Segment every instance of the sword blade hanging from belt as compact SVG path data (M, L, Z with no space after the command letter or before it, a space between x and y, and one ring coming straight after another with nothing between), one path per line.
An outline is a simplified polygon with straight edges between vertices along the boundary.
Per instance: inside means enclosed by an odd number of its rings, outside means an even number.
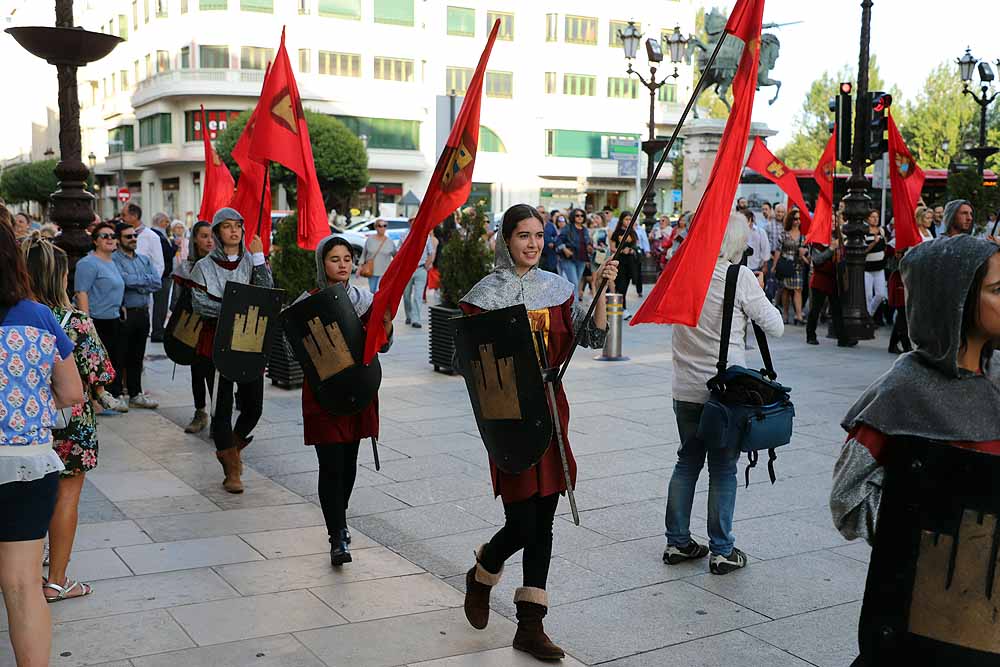
M552 414L556 438L567 495L575 525L580 526L580 519L578 511L568 464L560 417L554 385L557 380L556 369L548 369L547 354L544 337L541 332L534 332L536 348L538 352L543 369L543 377L546 371L553 371L548 381L544 377L550 410Z
M373 454L375 469L376 471L380 471L380 463L378 451L377 446L377 438L374 436L371 437L371 442Z

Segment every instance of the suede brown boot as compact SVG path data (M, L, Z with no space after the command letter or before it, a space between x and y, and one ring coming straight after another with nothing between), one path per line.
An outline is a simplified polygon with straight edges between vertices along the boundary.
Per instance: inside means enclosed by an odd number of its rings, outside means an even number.
M253 436L243 437L234 432L232 436L233 447L237 450L237 457L239 464L239 473L241 477L244 470L242 459L242 451L250 444L253 439Z
M223 468L225 476L223 486L226 491L233 494L238 494L243 493L244 489L241 481L240 468L240 462L238 448L232 447L217 452L217 457Z
M548 601L546 590L530 587L521 587L516 590L514 600L517 609L516 614L518 625L513 641L513 648L528 653L537 659L549 661L560 660L565 657L564 651L550 640L544 631L542 620L547 613Z
M476 564L466 573L466 592L464 606L466 616L473 628L480 629L487 628L490 610L489 602L492 587L498 584L502 574L503 568L496 574L489 572L480 563L486 545L484 543L476 552Z

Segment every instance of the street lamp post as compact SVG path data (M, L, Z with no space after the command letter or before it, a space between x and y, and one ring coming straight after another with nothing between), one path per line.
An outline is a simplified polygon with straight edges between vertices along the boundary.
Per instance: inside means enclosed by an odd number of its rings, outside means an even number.
M847 239L845 243L847 286L843 307L843 318L847 336L854 340L866 340L874 338L875 329L867 308L864 278L866 248L864 238L867 227L866 219L872 208L872 201L868 193L868 182L865 176L866 160L866 140L868 136L866 105L871 103L868 95L869 77L869 48L872 0L862 0L862 24L861 28L854 132L851 165L852 172L847 184L847 193L844 199L844 214L847 221L843 231Z
M88 177L89 185L91 193L96 193L96 181L95 170L97 157L93 151L91 150L88 155L89 172Z
M978 174L983 177L985 169L985 163L987 158L1000 150L999 148L986 145L987 108L997 98L998 92L989 93L995 76L990 64L986 61L980 61L971 54L971 49L967 48L964 55L955 62L959 65L960 76L963 82L963 94L969 94L980 107L979 142L977 147L966 148L966 151L976 159ZM970 87L974 70L978 70L980 91L979 96ZM1000 68L1000 59L996 63Z
M58 181L57 190L51 196L50 218L63 230L57 242L69 255L71 273L75 268L76 261L88 252L90 241L84 230L93 219L93 195L85 189L89 169L82 161L79 100L77 84L77 68L105 57L122 41L121 37L87 31L73 25L73 0L55 0L56 27L13 27L6 30L23 48L57 68L58 82L59 136L60 160L54 171Z
M665 148L667 140L656 140L654 112L657 92L670 78L677 79L680 75L676 65L682 61L688 40L680 31L680 27L676 26L667 41L670 52L670 60L674 67L673 73L665 75L660 81L656 81L657 63L664 61L659 39L651 38L646 40L647 57L650 63L650 75L648 81L632 67L632 61L636 56L642 35L634 21L629 21L625 29L619 31L618 35L622 42L628 65L626 72L630 75L635 75L648 90L650 96L648 130L648 139L642 143L642 150L647 156L647 184L653 177L655 154ZM648 228L655 223L656 205L654 197L648 197L643 205L643 223Z
M127 187L126 184L124 170L124 160L125 144L123 139L108 139L109 151L111 147L117 147L117 151L119 158L118 180L117 184L119 189ZM115 212L117 215L118 209L118 199L116 194L115 201Z

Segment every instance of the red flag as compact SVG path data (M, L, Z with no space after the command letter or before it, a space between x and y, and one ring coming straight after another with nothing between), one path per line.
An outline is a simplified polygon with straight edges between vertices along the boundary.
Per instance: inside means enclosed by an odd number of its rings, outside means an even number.
M371 309L364 354L364 363L369 363L386 341L385 329L381 324L386 310L395 314L407 283L417 267L430 233L439 222L468 200L471 192L473 170L478 146L480 110L484 72L501 23L496 20L476 70L468 86L463 103L442 153L438 161L418 212L404 241L382 278Z
M819 188L819 192L813 216L813 224L807 237L807 242L829 246L831 241L833 221L833 197L834 175L836 167L836 134L834 131L829 140L814 172L814 176Z
M892 191L895 238L895 247L897 251L920 244L923 238L918 229L915 218L915 210L920 197L925 178L925 174L916 163L901 136L890 109L888 121L888 153L890 181Z
M228 168L222 162L212 147L204 106L201 105L201 124L205 158L204 183L201 206L198 216L200 220L210 220L217 210L226 206L233 196L234 182Z
M794 173L766 147L759 135L755 140L747 162L746 166L776 184L788 196L791 203L799 208L801 220L801 229L802 233L808 233L812 220Z
M328 235L330 230L324 203L316 174L309 133L291 65L285 46L285 34L283 29L279 48L269 73L266 77L256 109L256 120L249 148L249 158L264 163L276 161L297 174L298 246L312 251L321 239Z
M239 212L245 220L246 230L245 236L250 239L257 234L261 237L265 254L270 254L271 236L271 201L270 184L265 182L268 167L249 158L249 147L252 141L257 115L256 106L231 154L241 170L235 193L229 205ZM257 220L263 210L258 230ZM260 205L263 192L263 207Z
M650 294L632 319L631 324L650 323L677 323L690 326L697 325L718 256L740 178L749 132L758 71L763 0L737 0L726 29L746 42L733 84L734 99L705 192L690 224L688 237L667 265Z

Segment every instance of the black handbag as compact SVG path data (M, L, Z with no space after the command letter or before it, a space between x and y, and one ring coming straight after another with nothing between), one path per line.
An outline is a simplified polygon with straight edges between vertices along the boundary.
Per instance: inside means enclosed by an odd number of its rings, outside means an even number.
M795 262L787 257L780 256L777 261L775 268L775 276L780 280L782 280L793 277L795 270Z
M727 366L736 288L740 266L729 266L726 277L719 359L717 366L718 373L706 383L712 396L704 406L696 436L706 444L711 443L716 447L747 454L748 465L745 471L746 486L749 485L750 469L757 465L759 450L768 450L768 472L772 485L776 480L774 469L775 449L790 442L795 408L790 399L791 388L777 383L765 333L756 323L751 322L765 367L758 372L739 366Z

